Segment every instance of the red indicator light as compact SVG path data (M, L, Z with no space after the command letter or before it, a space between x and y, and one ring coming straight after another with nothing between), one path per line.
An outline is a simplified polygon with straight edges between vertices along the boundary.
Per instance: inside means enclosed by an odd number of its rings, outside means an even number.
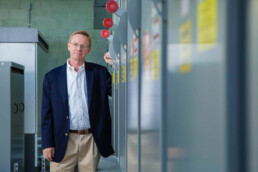
M117 11L118 9L118 3L116 1L112 0L108 1L106 4L106 8L108 12L113 13Z
M103 31L102 29L101 35L103 38L107 38L109 35L109 31L105 29Z
M113 23L113 22L111 18L105 18L103 21L103 23L104 27L108 28L112 27Z

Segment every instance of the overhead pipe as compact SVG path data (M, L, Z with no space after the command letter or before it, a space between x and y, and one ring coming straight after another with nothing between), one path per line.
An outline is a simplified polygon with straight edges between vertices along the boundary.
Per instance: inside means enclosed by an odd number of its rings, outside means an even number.
M31 25L31 11L32 3L29 3L28 10L28 26L30 29Z

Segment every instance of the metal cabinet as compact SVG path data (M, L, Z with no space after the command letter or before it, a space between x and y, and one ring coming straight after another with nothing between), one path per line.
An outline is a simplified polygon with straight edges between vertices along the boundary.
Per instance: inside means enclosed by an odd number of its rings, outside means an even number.
M168 54L167 59L168 81L167 90L168 94L167 103L168 110L167 117L167 135L168 145L167 149L168 159L168 171L190 171L194 172L201 171L218 171L223 172L227 171L226 161L227 159L226 120L227 116L226 111L226 71L225 67L226 63L225 40L224 34L226 30L225 21L225 1L186 1L183 5L178 1L170 1L168 17L169 18L168 33Z
M0 114L1 118L0 123L0 133L1 137L0 146L0 172L20 171L24 171L24 108L24 67L12 62L8 62L0 61L0 82L1 80L0 89Z
M0 28L0 60L8 61L10 60L21 65L25 66L24 74L25 78L24 77L25 86L24 90L25 94L24 103L26 107L24 111L25 111L24 121L25 145L25 162L26 170L32 171L39 163L39 157L41 154L40 138L41 134L41 120L40 116L41 112L41 100L43 80L44 74L56 64L50 62L52 60L47 58L48 48L48 44L44 40L37 29L31 28Z

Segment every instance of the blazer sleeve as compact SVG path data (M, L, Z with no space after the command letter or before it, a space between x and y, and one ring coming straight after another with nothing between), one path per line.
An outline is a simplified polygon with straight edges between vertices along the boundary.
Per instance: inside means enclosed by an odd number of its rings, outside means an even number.
M41 124L42 142L42 148L44 149L50 147L54 147L54 140L53 121L53 112L52 108L51 91L51 87L48 76L46 75L45 75L43 83L43 87L42 102L42 107L41 120Z
M107 91L109 96L112 96L112 79L110 74L106 68L105 72L106 70L106 79Z

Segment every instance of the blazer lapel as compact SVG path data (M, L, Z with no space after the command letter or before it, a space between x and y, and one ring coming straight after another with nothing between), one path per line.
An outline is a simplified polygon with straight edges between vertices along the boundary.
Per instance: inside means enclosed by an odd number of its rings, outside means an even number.
M91 67L86 61L85 63L86 78L87 80L87 87L88 103L88 108L90 109L91 102L92 98L93 87L94 81L94 71Z
M66 110L66 112L70 112L68 110L68 96L67 81L67 74L66 65L65 63L62 67L60 72L57 78L59 81L57 82L61 85L59 85L60 95L62 99L64 106Z

